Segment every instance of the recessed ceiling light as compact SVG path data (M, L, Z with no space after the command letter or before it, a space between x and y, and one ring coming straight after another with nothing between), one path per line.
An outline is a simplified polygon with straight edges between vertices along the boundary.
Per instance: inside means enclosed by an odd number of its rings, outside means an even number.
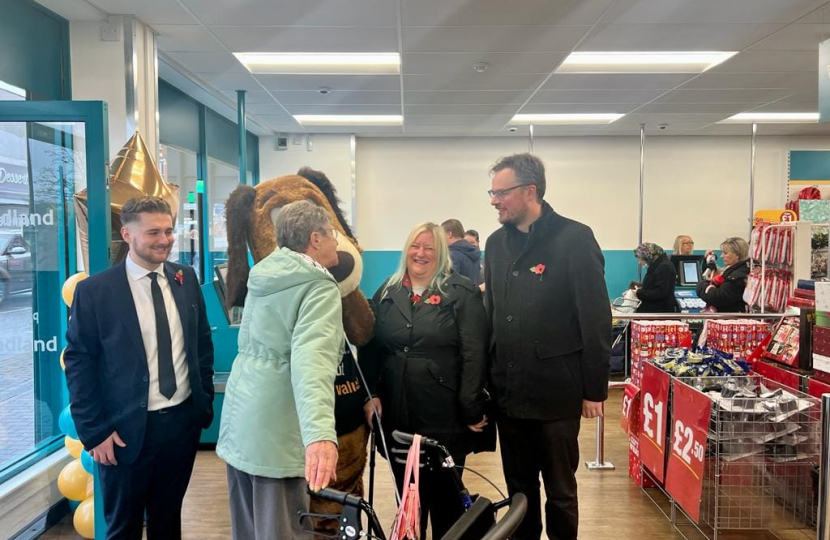
M701 73L723 62L738 53L737 52L697 51L687 52L574 52L569 55L555 73Z
M403 125L403 115L294 115L294 118L301 124L305 126L394 126Z
M750 123L767 124L772 124L779 123L783 124L798 123L817 123L819 119L819 113L815 112L787 113L760 113L748 112L738 114L723 120L717 123L724 124L746 124Z
M401 62L399 53L234 53L235 57L253 74L287 74L310 75L318 74L341 75L399 75Z
M516 114L510 122L513 123L526 125L531 124L542 125L549 124L572 125L597 124L608 124L613 122L624 116L624 114L591 113L593 114Z

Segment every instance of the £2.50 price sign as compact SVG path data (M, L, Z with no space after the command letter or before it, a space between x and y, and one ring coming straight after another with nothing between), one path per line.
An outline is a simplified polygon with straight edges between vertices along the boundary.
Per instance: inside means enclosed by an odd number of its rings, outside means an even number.
M699 519L700 502L703 484L703 474L707 443L711 402L709 398L679 381L673 381L673 392L671 445L666 478L666 490L696 523Z
M664 479L665 465L665 450L668 396L670 379L669 375L652 364L646 363L644 367L641 394L641 428L639 436L640 440L640 455L642 464L653 473L658 482L662 483Z

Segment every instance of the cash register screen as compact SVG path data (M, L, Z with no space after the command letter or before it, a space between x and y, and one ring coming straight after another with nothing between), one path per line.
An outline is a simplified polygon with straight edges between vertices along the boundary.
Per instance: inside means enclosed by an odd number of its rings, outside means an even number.
M700 280L700 264L696 261L683 261L681 265L681 285L696 285Z

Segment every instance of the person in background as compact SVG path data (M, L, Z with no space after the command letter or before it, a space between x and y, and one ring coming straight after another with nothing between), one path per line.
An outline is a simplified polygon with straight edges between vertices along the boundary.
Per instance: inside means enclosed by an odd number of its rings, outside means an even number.
M423 435L438 440L448 448L457 466L463 466L468 453L474 450L474 435L483 431L489 420L484 414L483 390L486 380L488 331L480 291L470 281L451 271L448 249L443 229L434 223L421 223L411 230L402 252L399 268L377 291L372 299L376 314L374 340L360 350L360 363L367 376L367 383L375 398L374 405L380 411L386 442L395 447L391 434L394 430ZM422 469L420 480L421 531L425 532L428 517L431 522L433 539L441 539L464 512L456 487L447 471ZM405 466L392 460L392 465L397 483L402 488Z
M460 221L456 219L450 219L443 222L441 226L445 232L449 249L450 258L452 262L452 270L469 279L474 285L478 286L480 282L479 276L480 270L480 258L481 254L480 249L467 241L464 237L464 229Z
M710 250L706 252L705 257L708 272L711 278L702 280L697 286L697 295L710 307L719 312L746 312L746 304L743 299L743 294L745 290L750 269L748 260L749 248L748 244L743 238L737 237L726 238L720 246L725 267L722 271L718 270L716 263L716 254Z
M652 243L643 243L634 250L635 255L641 265L648 267L645 277L642 284L634 287L641 304L636 310L640 313L672 313L678 310L674 294L675 290L676 274L674 266L670 261L661 247Z
M337 234L327 210L305 200L286 204L276 216L277 249L254 266L250 273L236 357L227 384L216 453L226 464L233 540L273 540L305 537L297 518L298 512L308 512L309 498L306 489L318 491L334 480L338 456L334 409L335 403L334 380L343 356L345 337L342 320L342 302L336 280L326 269L338 265Z
M78 283L72 305L64 358L71 413L81 440L98 466L102 497L107 539L141 539L146 516L148 540L181 539L181 507L192 473L201 431L212 424L214 391L213 374L214 351L205 305L194 269L166 261L174 242L172 210L166 201L155 197L137 197L125 202L121 215L121 235L130 248L126 260Z
M576 540L578 533L578 504L576 472L580 464L578 440L580 417L593 418L603 415L603 402L607 399L612 335L611 312L605 281L603 255L590 227L557 214L543 198L546 190L545 166L538 157L525 153L503 158L491 168L490 204L497 210L501 227L488 238L485 251L486 304L493 335L490 359L490 382L498 409L497 423L504 474L510 495L523 492L528 500L528 511L512 539L539 540L542 532L540 474L546 491L545 515L547 536L553 540Z
M477 248L481 249L480 242L480 238L479 234L476 230L470 229L465 232L465 239L471 244ZM485 289L484 278L484 265L481 257L479 260L479 288L483 293Z
M695 243L691 237L687 235L678 235L674 241L672 255L689 255L693 254L694 247Z

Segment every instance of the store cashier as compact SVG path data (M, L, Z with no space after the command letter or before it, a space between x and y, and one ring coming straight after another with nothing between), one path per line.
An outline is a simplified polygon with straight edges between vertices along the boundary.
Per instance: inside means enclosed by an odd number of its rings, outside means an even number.
M743 299L743 295L746 285L749 272L749 264L748 260L749 246L744 239L737 237L727 238L720 246L723 260L726 267L720 272L716 265L716 256L711 250L706 252L707 274L711 275L710 279L701 280L697 287L697 295L706 302L707 307L719 312L746 312L746 304Z

